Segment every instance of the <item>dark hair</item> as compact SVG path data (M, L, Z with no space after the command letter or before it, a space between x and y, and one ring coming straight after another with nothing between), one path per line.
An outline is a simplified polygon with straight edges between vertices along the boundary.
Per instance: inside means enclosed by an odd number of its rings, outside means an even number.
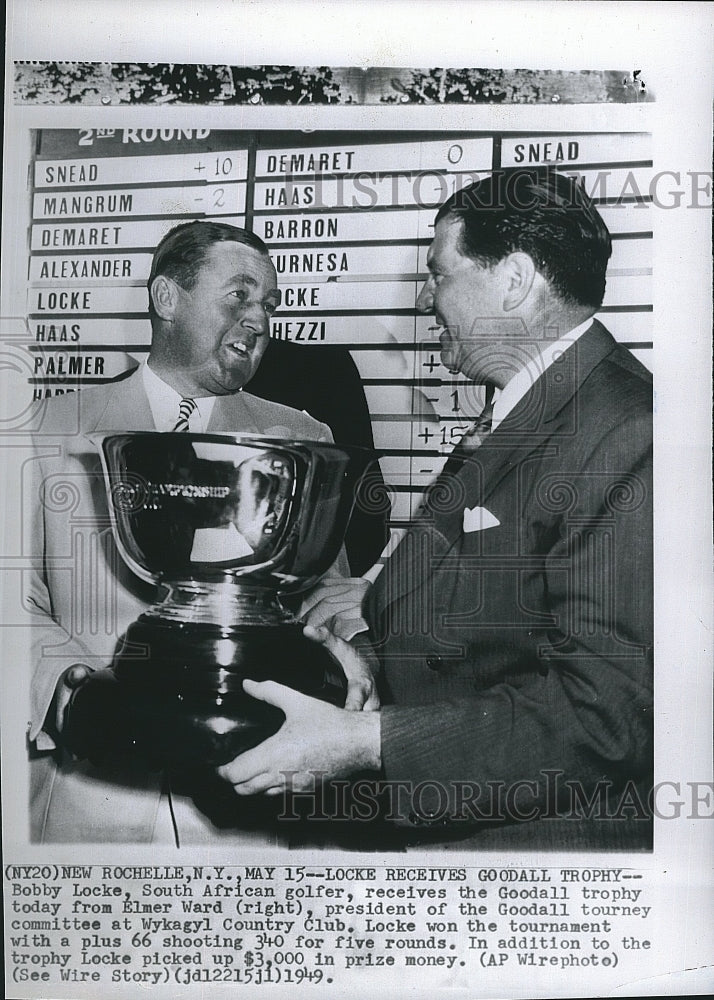
M262 240L250 231L224 223L194 221L176 226L165 235L155 250L147 286L149 290L149 313L151 317L155 315L151 298L151 288L156 276L163 275L170 277L186 290L190 291L194 287L198 273L204 263L209 248L215 244L223 242L232 242L245 245L266 256L270 253Z
M578 181L549 167L502 169L453 194L439 209L435 222L448 218L462 220L461 251L484 266L493 266L513 251L522 251L532 256L537 268L563 303L599 308L604 298L607 266L612 249L609 231L590 198Z

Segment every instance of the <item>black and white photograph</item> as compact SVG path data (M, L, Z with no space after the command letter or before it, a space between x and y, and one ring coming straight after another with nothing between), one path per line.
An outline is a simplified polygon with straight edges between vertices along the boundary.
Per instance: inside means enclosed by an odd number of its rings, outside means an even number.
M399 37L399 14L348 4L148 4L145 34L104 3L9 4L3 197L3 547L2 737L6 995L19 998L126 998L151 987L167 997L280 996L287 988L343 997L685 995L712 991L712 908L711 225L712 5L627 4L618 18L608 3L412 4L416 44ZM86 15L86 37L66 22L53 40L54 13ZM319 25L313 38L290 39L287 25ZM168 16L174 11L177 36L151 37ZM228 44L229 27L246 27L244 45Z

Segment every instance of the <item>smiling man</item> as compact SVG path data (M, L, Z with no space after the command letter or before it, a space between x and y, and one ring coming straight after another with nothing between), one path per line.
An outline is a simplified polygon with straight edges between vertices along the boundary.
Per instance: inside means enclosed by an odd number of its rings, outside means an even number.
M152 340L148 358L126 379L48 400L38 415L29 505L34 556L27 603L31 613L35 670L31 689L32 835L35 840L66 841L172 839L167 804L161 800L156 778L113 774L70 759L55 750L64 709L72 690L89 671L110 664L117 640L136 617L156 599L156 589L135 577L117 552L111 530L98 454L86 435L94 433L141 431L231 432L332 442L330 428L303 412L241 391L258 367L269 338L269 321L281 298L266 246L250 232L225 224L195 222L178 226L166 235L155 252L148 284ZM185 842L210 840L220 834L186 802L180 829Z
M217 396L232 395L242 388L255 373L268 343L270 317L281 303L276 274L264 244L251 233L224 224L210 223L177 226L160 244L154 256L149 282L152 341L148 362L150 370L184 397L212 399Z
M287 715L282 731L220 770L240 794L278 794L287 784L309 794L316 775L340 778L368 768L379 776L387 815L416 839L467 835L480 847L647 848L652 840L646 801L652 774L652 402L650 373L593 318L603 302L611 238L597 210L577 182L550 169L502 170L452 196L439 210L428 258L429 273L417 306L437 319L444 366L487 389L488 406L464 437L427 494L421 511L367 596L366 611L383 672L383 706L380 712L346 713L274 685L245 682L250 693L280 707ZM320 636L344 663L352 663L360 653L322 629ZM328 592L311 614L313 625L327 619L337 606Z

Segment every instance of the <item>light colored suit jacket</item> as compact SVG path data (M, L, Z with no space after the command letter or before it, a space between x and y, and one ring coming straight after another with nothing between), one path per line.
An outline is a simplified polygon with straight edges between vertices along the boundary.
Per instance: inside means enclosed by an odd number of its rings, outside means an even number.
M139 580L125 565L113 541L98 450L87 435L104 432L155 430L150 407L139 371L123 381L51 399L38 413L34 436L36 456L30 467L28 495L31 515L33 562L27 601L34 618L32 633L34 673L31 688L31 723L29 737L40 751L54 746L43 726L59 677L73 663L84 663L95 669L110 665L117 639L155 597L155 587ZM34 785L34 836L52 839L114 839L148 839L155 803L149 794L147 811L138 809L136 797L131 799L131 816L120 816L116 803L108 805L103 819L100 795L94 818L86 802L82 806L84 836L71 816L52 815L52 795L64 778L81 775L84 792L89 796L94 788L84 766L67 763L61 773L45 766L43 779ZM331 430L305 413L243 393L216 398L207 431L239 432L331 442ZM63 795L67 801L78 796Z

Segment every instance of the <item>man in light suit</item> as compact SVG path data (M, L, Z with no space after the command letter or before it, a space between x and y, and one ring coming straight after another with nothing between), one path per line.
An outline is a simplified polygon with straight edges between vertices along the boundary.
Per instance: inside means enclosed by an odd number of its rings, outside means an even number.
M329 428L302 412L240 391L257 369L268 341L269 320L280 300L275 271L262 241L245 230L218 223L191 223L174 228L157 247L148 284L152 339L148 360L125 380L53 399L38 413L30 499L34 558L27 603L32 615L34 671L31 693L32 839L58 842L104 840L150 841L163 838L165 820L155 779L96 770L85 762L57 759L64 711L74 687L91 671L110 664L116 642L128 626L155 598L155 588L142 582L128 569L114 546L97 449L87 436L112 431L175 430L240 432L332 442ZM187 806L187 825L194 824L193 840L211 840L216 832Z
M425 499L423 509L368 594L367 615L383 671L382 711L353 715L320 705L276 685L245 683L250 693L282 708L287 718L280 732L222 769L238 794L277 793L287 784L309 794L316 772L339 778L367 769L383 779L387 814L417 841L469 836L480 847L648 848L652 832L645 797L652 774L652 382L648 371L592 317L602 303L612 240L595 207L576 182L551 170L503 170L451 197L439 211L427 261L430 274L417 305L437 318L444 365L494 394L493 404L464 438ZM347 664L359 653L321 628L322 640ZM325 618L336 609L327 596ZM311 620L321 625L319 602ZM298 759L286 748L302 745Z

